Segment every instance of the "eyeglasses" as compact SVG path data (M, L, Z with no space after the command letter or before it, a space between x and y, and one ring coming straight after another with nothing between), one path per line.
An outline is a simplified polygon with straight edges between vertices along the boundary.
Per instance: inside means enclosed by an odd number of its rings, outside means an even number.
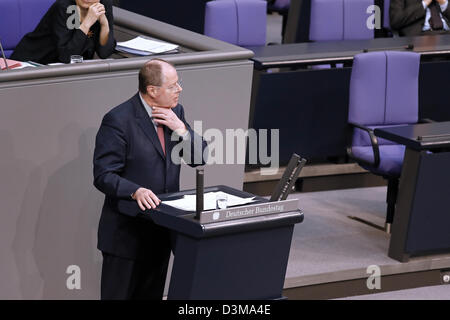
M180 78L177 83L168 87L159 86L155 86L155 87L164 88L168 90L173 93L177 92L180 89L182 89L182 81Z
M173 93L177 92L180 89L182 89L182 81L180 78L176 84L169 87L167 89Z

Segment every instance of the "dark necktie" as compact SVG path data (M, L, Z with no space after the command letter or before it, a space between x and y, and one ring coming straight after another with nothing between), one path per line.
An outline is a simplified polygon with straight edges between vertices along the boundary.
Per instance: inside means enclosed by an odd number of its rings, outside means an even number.
M157 133L159 140L161 144L164 155L166 155L165 148L165 144L164 131L163 126L159 125L157 125Z
M433 30L442 30L443 28L443 24L440 15L440 9L438 3L435 1L433 1L429 6L430 11L431 15L429 22L430 25Z

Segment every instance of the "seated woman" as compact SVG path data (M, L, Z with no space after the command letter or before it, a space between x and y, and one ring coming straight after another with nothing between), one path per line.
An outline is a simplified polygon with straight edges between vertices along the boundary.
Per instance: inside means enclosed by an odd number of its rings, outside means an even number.
M69 63L72 55L81 55L85 59L93 59L95 51L100 58L104 59L110 56L114 51L116 43L113 33L113 17L111 0L56 0L42 19L34 31L25 35L16 47L10 59L22 61L32 61L44 64L59 62Z

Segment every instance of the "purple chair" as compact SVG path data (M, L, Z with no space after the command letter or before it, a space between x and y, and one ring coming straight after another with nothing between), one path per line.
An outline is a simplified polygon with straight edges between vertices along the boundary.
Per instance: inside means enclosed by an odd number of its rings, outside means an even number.
M368 29L366 23L368 16L366 11L368 6L373 5L373 0L311 0L310 25L309 37L310 41L329 41L352 40L370 39L374 37L373 30ZM324 69L331 68L331 65L316 65L310 67L313 69ZM337 64L336 67L341 68L343 64Z
M204 34L208 36L240 46L252 46L265 45L266 41L266 18L267 2L260 0L222 0L218 1L211 1L206 3L205 16L205 21Z
M12 53L16 46L25 34L34 30L43 16L55 1L56 0L0 0L0 11L1 15L0 24L0 40L2 43L5 50L5 54L8 58Z
M310 41L320 41L343 40L344 34L344 11L343 0L311 0L310 23L309 37Z
M368 7L374 4L374 0L343 0L344 8L344 31L343 40L358 40L369 39L374 38L374 30L367 28L367 20L369 16L367 12Z
M357 54L354 58L350 84L350 95L348 120L351 130L349 147L347 149L349 156L357 161L359 165L373 173L382 176L388 180L386 228L388 232L394 217L395 206L405 147L377 137L373 133L374 128L416 123L418 122L418 86L420 55L412 52L405 52L387 51Z
M374 31L367 28L366 22L369 16L366 11L368 7L375 2L372 0L311 0L310 23L309 39L312 41L324 41L351 40L370 39L374 37Z

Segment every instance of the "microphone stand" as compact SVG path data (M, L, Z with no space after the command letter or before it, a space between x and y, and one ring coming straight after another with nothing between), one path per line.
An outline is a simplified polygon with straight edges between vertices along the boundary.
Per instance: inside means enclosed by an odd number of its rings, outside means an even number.
M203 211L204 207L204 170L202 169L198 169L197 167L196 172L196 212L195 219L200 219L201 212Z

